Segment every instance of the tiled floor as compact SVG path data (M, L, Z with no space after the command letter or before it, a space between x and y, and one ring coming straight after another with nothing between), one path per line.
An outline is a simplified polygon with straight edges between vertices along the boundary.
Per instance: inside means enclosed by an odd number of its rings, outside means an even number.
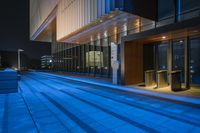
M191 133L200 133L200 109L193 107L145 96L121 91L76 81L69 80L61 77L56 77L43 73L32 72L25 74L19 84L20 86L20 93L16 94L8 94L0 95L0 132L19 133L33 132L52 133L61 133L72 132L76 133L83 132L96 133L94 132L107 133L115 132L122 133L137 133L144 132L157 133L161 132Z

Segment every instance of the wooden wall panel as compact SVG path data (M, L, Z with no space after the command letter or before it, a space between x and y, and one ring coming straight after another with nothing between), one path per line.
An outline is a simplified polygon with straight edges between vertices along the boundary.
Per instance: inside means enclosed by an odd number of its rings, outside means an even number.
M124 60L125 66L125 76L124 74L125 79L125 83L126 85L133 84L138 84L144 82L144 78L143 65L143 46L140 42L134 41L136 42L126 42L124 47L125 61Z

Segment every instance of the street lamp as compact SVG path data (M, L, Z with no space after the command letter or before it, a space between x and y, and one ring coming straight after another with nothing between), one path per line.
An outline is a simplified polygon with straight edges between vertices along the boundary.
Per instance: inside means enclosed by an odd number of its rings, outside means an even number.
M21 69L20 66L21 68L20 56L20 52L21 52L25 51L22 49L18 49L18 71L22 70Z

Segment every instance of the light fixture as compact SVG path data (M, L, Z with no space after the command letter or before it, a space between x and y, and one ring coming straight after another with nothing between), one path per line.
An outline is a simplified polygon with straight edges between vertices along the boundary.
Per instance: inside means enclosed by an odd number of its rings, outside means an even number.
M107 37L108 36L108 32L106 30L104 33L104 37Z
M179 43L183 43L183 40L180 40Z
M166 36L162 36L162 39L166 39Z
M97 37L99 40L101 38L100 34L98 34Z
M91 35L90 40L92 43L93 41L93 37Z
M115 25L114 30L114 34L117 34L117 27Z
M127 24L126 22L123 26L123 30L126 31L127 31Z

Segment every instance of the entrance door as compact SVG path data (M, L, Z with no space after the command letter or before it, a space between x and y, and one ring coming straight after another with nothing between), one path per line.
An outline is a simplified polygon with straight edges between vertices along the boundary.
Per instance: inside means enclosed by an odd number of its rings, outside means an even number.
M190 40L190 84L193 85L200 85L200 38L194 38Z

